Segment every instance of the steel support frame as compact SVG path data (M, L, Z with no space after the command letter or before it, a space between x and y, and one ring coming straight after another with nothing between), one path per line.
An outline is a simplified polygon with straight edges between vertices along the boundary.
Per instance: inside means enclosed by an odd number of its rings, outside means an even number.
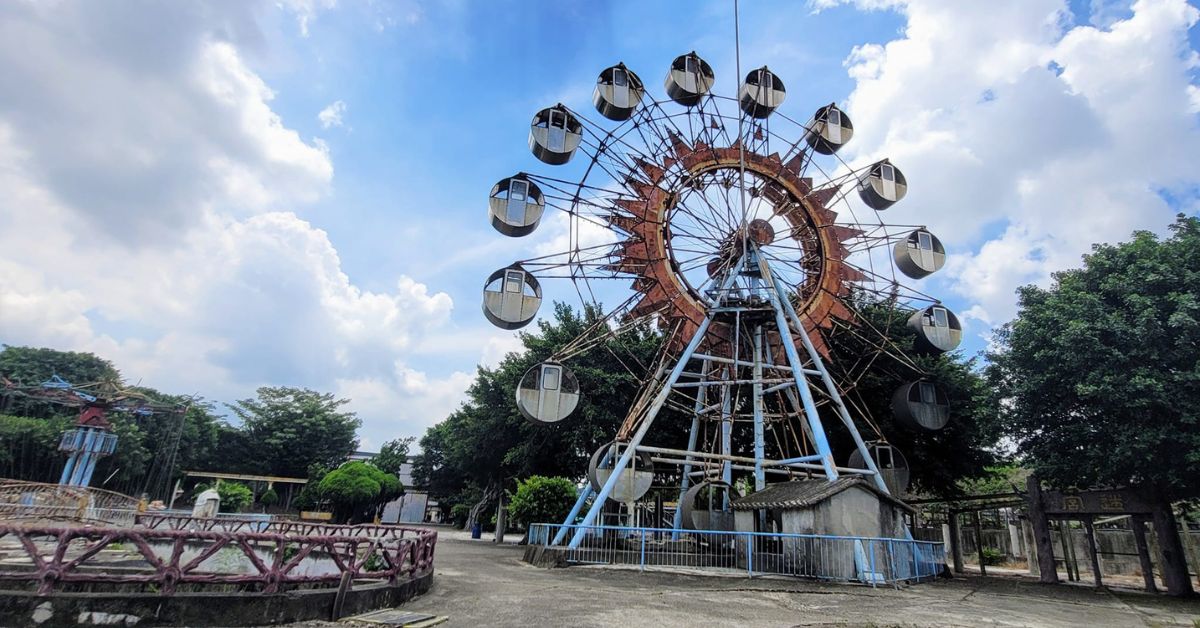
M718 298L729 289L735 278L744 270L751 271L754 264L765 285L765 291L770 301L783 346L803 409L804 420L817 453L803 459L817 461L827 480L834 481L840 477L807 377L818 375L840 418L849 431L868 468L864 475L872 475L877 488L885 494L890 494L829 373L788 298L786 290L754 247L737 261L716 292ZM629 464L661 408L696 353L716 313L716 308L712 308L700 325L642 418L641 423L626 445L625 450L614 463L611 475L597 494L582 523L576 528L569 545L573 549L580 545L588 527L593 525L620 476ZM762 331L760 326L755 329L754 348L754 448L756 461L753 468L756 490L765 487L765 475L762 461L765 456L762 397L765 393L761 381L763 364ZM732 409L728 386L722 386L721 449L727 457L730 453L730 420ZM695 413L687 452L695 452L699 417L706 401L701 395L709 386L699 385ZM690 475L690 464L685 464L680 502L675 515L673 538L677 538L682 525L682 501ZM804 368L793 337L794 330L812 362L814 368ZM570 524L578 514L591 491L584 490L564 524ZM722 469L722 479L730 483L733 465L726 460ZM563 526L552 544L560 543L567 527ZM712 356L700 354L705 360L705 372ZM689 453L685 461L694 459ZM738 364L736 357L730 362Z
M618 460L614 462L611 474L595 498L584 519L570 541L569 547L573 549L578 547L586 534L587 527L593 525L614 487L635 453L636 449L649 430L675 384L701 343L714 317L714 313L710 312L702 321L653 401L644 414L640 425L627 444L625 450ZM718 298L723 293L728 290L745 265L745 258L740 258L724 279L716 293Z
M792 323L822 380L826 391L843 423L848 430L859 452L872 475L877 488L885 494L890 492L846 407L844 402L822 359L805 330L779 279L772 274L765 259L759 259L759 267L764 279L774 290L769 292L773 303L777 308L781 305ZM798 387L807 399L811 399L811 393L805 385L798 385L805 380L797 377ZM781 334L788 329L787 321L780 320ZM785 342L785 349L790 348L794 351L793 343ZM825 439L822 431L821 438ZM779 318L783 318L781 312Z

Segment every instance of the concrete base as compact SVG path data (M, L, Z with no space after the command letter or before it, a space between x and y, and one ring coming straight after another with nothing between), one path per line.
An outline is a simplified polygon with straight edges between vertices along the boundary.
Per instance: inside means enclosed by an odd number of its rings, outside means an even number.
M5 625L46 627L110 625L127 626L248 626L278 624L309 620L330 620L337 592L335 588L300 590L279 594L192 593L163 596L151 593L128 594L114 593L59 593L41 597L25 591L0 591L0 615ZM342 617L398 605L429 591L434 576L431 572L417 578L391 586L385 583L359 585L347 592L342 607Z

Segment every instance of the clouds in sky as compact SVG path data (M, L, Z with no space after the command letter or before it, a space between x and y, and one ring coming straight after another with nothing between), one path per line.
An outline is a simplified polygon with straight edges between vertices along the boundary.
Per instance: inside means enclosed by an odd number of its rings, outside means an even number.
M294 211L329 195L335 168L324 143L291 130L271 107L275 94L244 60L241 48L259 45L255 16L240 5L108 4L84 3L6 3L0 12L0 150L0 342L92 351L114 360L127 375L163 389L231 400L265 384L302 385L356 395L368 420L384 417L401 426L387 431L417 432L430 412L446 413L464 387L462 373L437 382L403 363L419 337L447 322L453 306L450 298L399 272L383 289L364 290L342 272L340 257L326 234ZM340 125L344 104L338 101L320 115L323 126ZM369 405L383 396L394 406L389 413Z
M856 85L847 102L857 130L849 157L862 161L889 155L905 172L911 184L909 198L888 212L889 223L925 222L951 244L952 261L946 270L952 291L966 301L968 317L984 322L974 330L986 333L990 325L1005 322L1015 314L1014 288L1025 283L1046 281L1052 271L1077 266L1092 243L1125 240L1134 229L1164 230L1176 210L1195 211L1196 157L1200 152L1193 80L1199 61L1187 38L1200 12L1183 0L1142 0L1132 3L1095 3L1093 16L1072 16L1061 1L1045 0L980 4L946 0L858 0L853 4L864 9L890 8L902 12L908 22L901 37L885 43L866 43L851 50L844 63ZM1190 206L1172 207L1165 196L1188 199ZM827 8L840 2L821 0L817 6Z
M419 432L458 405L479 361L492 364L519 345L513 335L487 329L474 302L485 274L516 256L562 251L572 241L562 216L548 217L537 240L518 242L498 236L485 224L482 199L495 179L523 166L503 147L524 153L525 99L579 89L586 75L510 74L507 38L469 38L472 10L456 10L454 24L439 23L439 9L410 2L339 5L332 0L130 2L0 2L0 342L97 352L149 386L231 402L261 385L303 385L347 396L364 419L364 446ZM901 17L903 29L855 33L823 72L849 86L843 99L855 122L855 139L840 155L859 165L888 155L911 181L909 196L883 216L891 224L927 224L949 245L953 260L928 289L955 305L979 334L1013 316L1016 287L1075 265L1093 242L1122 240L1135 228L1164 229L1176 210L1196 212L1200 59L1187 38L1200 13L1184 0L1074 2L1027 0L981 3L956 0L814 0L808 7L780 9L787 19L820 20L836 11L888 11ZM503 98L428 99L428 83L463 65ZM451 47L444 65L423 63L375 74L381 59L395 61L414 41ZM810 55L803 41L764 41L762 50L795 49L795 68L773 66L785 79L814 69L831 51ZM347 24L363 27L381 46L373 57L354 47L361 39ZM550 53L523 39L519 64L537 63ZM574 236L581 247L606 242L612 234L589 228ZM723 31L696 34L709 44L728 39ZM669 60L655 51L653 58L624 60L648 66ZM465 189L478 190L476 206L457 200ZM699 45L682 37L669 48L683 52ZM588 41L578 47L608 51L614 44ZM353 7L358 22L337 18ZM359 204L386 207L366 215Z
M344 125L343 116L346 110L346 105L342 100L337 100L324 108L318 113L317 118L323 128L328 129L332 127L340 127Z

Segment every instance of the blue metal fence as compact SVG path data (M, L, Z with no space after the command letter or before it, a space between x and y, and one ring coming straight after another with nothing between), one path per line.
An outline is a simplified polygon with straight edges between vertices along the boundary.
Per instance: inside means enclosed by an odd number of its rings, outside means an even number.
M528 543L566 554L565 562L577 564L630 564L645 569L649 567L689 568L742 573L748 576L775 574L835 581L855 581L875 585L917 581L938 576L945 566L944 546L938 542L868 537L749 532L699 531L679 531L667 528L532 524ZM562 537L571 538L580 530L584 531L583 541L575 548L553 542L564 526L567 533Z

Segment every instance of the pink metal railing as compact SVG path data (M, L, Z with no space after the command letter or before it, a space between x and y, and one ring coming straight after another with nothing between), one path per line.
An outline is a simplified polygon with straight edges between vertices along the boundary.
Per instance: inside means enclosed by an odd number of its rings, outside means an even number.
M278 527L273 523L267 531L231 530L216 524L207 529L170 529L184 522L152 519L154 526L127 528L27 526L0 524L0 545L4 545L7 561L0 568L0 582L25 583L42 595L49 594L69 583L143 584L156 586L161 595L173 595L181 584L191 589L235 585L269 594L296 586L339 582L347 572L354 579L381 579L393 583L432 572L436 531L413 528L390 527L388 534L376 529L384 526L357 527L303 524ZM140 570L110 570L99 558L101 551L118 544L137 554L146 565ZM233 573L214 568L207 561L225 548L231 548L242 565L249 564L249 573ZM313 574L301 567L307 561L327 559L325 571Z

